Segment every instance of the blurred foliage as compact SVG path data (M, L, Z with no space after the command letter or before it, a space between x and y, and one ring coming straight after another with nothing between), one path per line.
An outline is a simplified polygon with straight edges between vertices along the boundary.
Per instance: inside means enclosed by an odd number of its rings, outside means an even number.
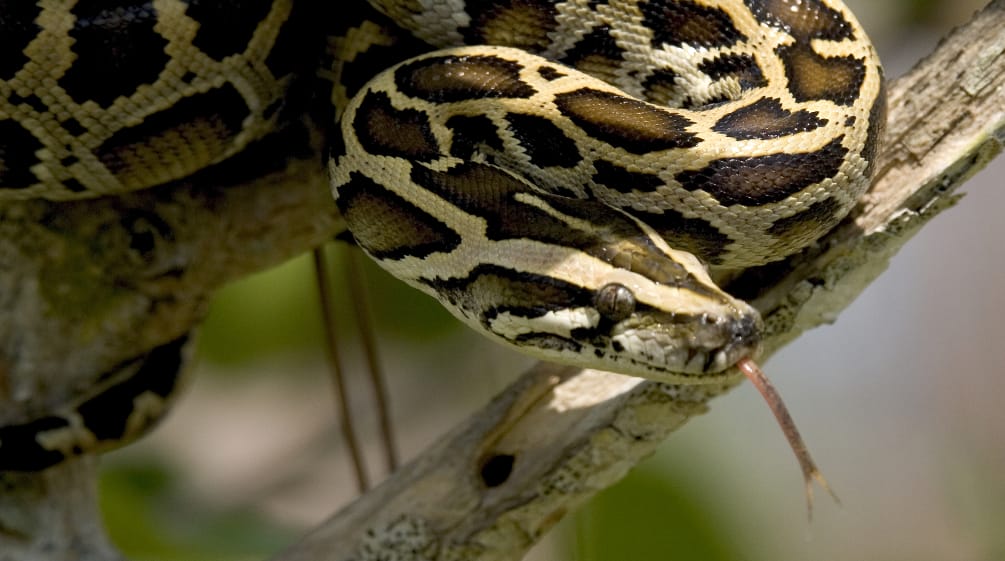
M244 278L222 289L213 300L209 316L200 330L199 353L202 358L219 364L234 365L277 354L310 352L321 348L323 337L316 282L311 255L305 254L272 269ZM438 337L461 326L432 299L396 280L367 259L358 256L351 261L368 289L367 304L382 335L414 341L422 341ZM341 244L330 244L326 251L331 273L339 333L347 345L355 344L355 329L349 296L345 290L347 265L350 249Z
M734 534L730 525L721 521L703 499L707 494L707 489L684 484L687 479L683 474L662 462L648 462L634 470L628 478L598 494L587 506L576 513L574 519L574 554L569 557L581 561L642 561L671 558L675 561L732 561L752 558L749 554L744 554L729 536Z
M112 540L131 561L246 561L262 559L293 541L297 533L283 531L267 520L250 511L223 512L208 514L200 501L181 501L173 478L163 464L117 466L103 470L101 482L101 507Z

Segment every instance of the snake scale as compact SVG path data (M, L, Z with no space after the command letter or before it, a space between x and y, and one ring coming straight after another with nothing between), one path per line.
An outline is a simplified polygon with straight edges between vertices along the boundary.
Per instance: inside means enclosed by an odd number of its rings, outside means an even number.
M756 310L717 287L713 273L765 264L804 249L841 221L870 183L884 111L882 68L868 39L849 9L836 0L392 0L353 1L322 22L315 3L298 0L79 0L0 3L0 204L39 197L56 201L104 196L170 183L236 155L307 112L320 98L328 109L311 115L331 146L327 166L338 208L355 242L389 272L434 297L469 326L503 344L541 358L671 382L700 383L721 380L738 361L756 355L763 326ZM99 388L58 410L0 427L0 469L42 469L68 456L124 442L139 432L129 420L143 404L162 403L173 391L181 340L119 368L130 376L100 376Z

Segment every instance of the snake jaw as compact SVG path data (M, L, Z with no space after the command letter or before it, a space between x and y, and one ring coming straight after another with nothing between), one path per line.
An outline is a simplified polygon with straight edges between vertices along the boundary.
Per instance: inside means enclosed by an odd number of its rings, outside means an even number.
M682 321L678 316L645 310L642 317L629 318L612 327L610 341L612 353L622 356L642 371L635 374L646 377L666 381L679 381L682 376L693 383L696 376L716 374L725 370L743 358L756 355L759 349L763 324L758 314L744 304L735 315L714 317L706 315L697 320L690 318Z

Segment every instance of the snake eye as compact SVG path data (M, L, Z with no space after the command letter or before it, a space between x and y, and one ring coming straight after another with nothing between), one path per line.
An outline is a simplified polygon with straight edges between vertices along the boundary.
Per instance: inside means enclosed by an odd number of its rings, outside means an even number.
M635 311L636 301L634 295L631 290L621 284L615 283L610 283L600 288L595 297L595 306L599 313L605 318L614 322L620 321L630 316Z

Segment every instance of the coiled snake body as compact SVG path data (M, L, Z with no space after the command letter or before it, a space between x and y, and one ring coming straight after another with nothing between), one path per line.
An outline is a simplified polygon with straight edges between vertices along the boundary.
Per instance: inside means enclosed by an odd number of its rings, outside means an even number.
M331 94L341 130L331 135L328 166L337 205L356 243L393 274L429 294L475 329L505 344L543 358L668 381L699 383L716 379L738 360L756 353L762 327L757 311L718 288L706 269L740 269L783 258L809 245L841 220L868 185L883 117L882 74L874 50L856 20L838 0L500 0L372 0L373 6L436 50L397 64L361 87L342 74ZM249 1L244 5L159 0L98 7L22 3L21 11L0 23L4 61L0 65L0 199L78 199L159 185L228 158L273 129L285 117L287 88L310 66L283 58L304 40L292 22L305 22L292 0ZM368 47L385 41L380 22L353 20L335 40L336 72L366 59ZM59 461L50 439L26 438L29 423L0 428L0 459L41 449L48 459L27 465L33 469ZM0 469L15 469L17 462L0 460Z

